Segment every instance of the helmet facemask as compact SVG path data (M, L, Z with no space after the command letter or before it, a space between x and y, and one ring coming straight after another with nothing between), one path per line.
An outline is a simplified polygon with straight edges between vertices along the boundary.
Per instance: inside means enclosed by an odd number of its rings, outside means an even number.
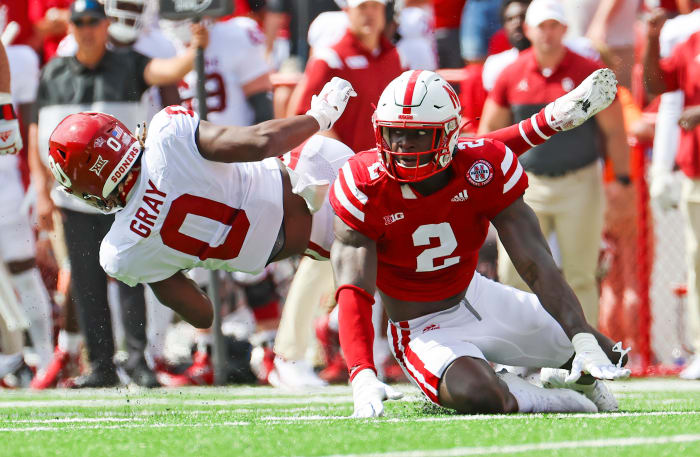
M144 0L105 0L105 13L110 19L109 33L112 38L121 43L132 43L136 41L144 25L144 15L146 7Z
M456 135L458 123L456 119L443 123L393 122L379 121L375 120L375 129L380 158L388 174L394 179L400 182L417 182L428 178L440 172L448 165L451 160L453 152L451 148L451 138ZM419 151L393 151L390 136L390 129L415 130L420 136L425 135L431 137L430 146Z

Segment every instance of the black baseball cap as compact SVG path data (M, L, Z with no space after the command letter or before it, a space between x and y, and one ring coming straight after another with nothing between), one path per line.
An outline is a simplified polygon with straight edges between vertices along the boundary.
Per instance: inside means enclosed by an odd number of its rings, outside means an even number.
M75 0L70 6L70 20L74 22L83 17L93 17L99 19L105 19L106 16L103 5L96 0Z

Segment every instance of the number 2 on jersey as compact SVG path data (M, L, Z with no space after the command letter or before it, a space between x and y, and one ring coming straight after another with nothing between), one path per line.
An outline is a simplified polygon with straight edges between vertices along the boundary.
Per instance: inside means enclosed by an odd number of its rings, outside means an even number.
M439 266L435 264L435 259L448 256L457 248L457 241L449 222L444 222L439 224L430 224L419 226L412 234L414 246L421 246L430 245L430 238L439 238L439 246L426 249L417 256L417 272L424 272L440 270L449 267L458 263L461 256L446 257Z

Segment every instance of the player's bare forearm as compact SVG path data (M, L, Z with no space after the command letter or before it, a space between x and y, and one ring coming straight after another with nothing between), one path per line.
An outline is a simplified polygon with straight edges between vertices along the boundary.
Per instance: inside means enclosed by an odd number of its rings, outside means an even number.
M306 115L299 115L289 118L269 120L249 127L219 126L206 121L201 121L198 130L198 146L200 154L208 160L227 163L260 161L266 158L279 156L299 145L319 130L319 124L313 117Z
M491 220L498 231L499 237L516 269L523 279L538 297L543 306L559 323L570 338L579 333L592 331L586 321L580 304L574 293L555 264L546 241L540 229L536 215L521 197Z
M354 230L337 217L335 217L334 229L335 239L331 249L331 259L336 285L353 285L364 289L368 294L373 295L375 291L377 264L376 243L360 233Z
M654 27L648 27L647 38L647 42L643 54L643 80L645 89L650 93L656 95L663 93L667 91L666 83L663 79L662 72L660 65L660 53L659 34L661 27L659 23L663 24L663 12L655 11L651 13L652 17L648 20Z
M616 99L608 108L602 111L595 116L596 123L600 128L603 133L605 140L605 148L607 155L611 158L614 174L617 176L629 175L630 171L629 166L629 146L627 140L627 134L625 129L621 103Z
M179 314L182 318L195 327L204 329L211 327L213 320L213 307L211 302L205 293L198 287L196 283L180 271L167 279L149 284L154 293L160 302L169 307Z

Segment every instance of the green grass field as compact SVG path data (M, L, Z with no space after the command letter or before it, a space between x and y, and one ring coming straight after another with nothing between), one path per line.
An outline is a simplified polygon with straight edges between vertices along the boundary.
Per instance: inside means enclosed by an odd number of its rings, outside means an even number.
M700 382L654 379L613 383L621 405L621 413L587 415L580 414L465 416L449 414L426 405L412 385L399 386L406 394L403 400L386 403L386 417L373 420L348 419L353 407L350 387L334 387L303 393L291 393L263 387L202 388L138 390L128 388L86 391L61 390L41 392L0 390L0 456L110 456L345 456L394 455L406 457L478 455L501 456L668 456L673 457L700 456Z

